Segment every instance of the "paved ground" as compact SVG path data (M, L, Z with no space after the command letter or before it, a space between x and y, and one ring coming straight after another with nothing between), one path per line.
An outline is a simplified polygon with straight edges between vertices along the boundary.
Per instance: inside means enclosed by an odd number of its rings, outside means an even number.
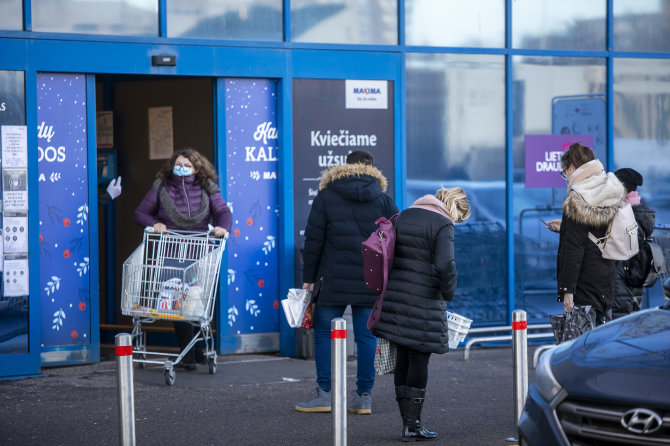
M137 445L332 445L331 414L301 414L294 410L295 401L306 399L315 386L313 361L285 358L274 355L220 355L217 373L211 376L204 365L194 372L177 371L175 386L165 386L162 368L134 369L136 432ZM119 444L118 406L115 362L104 361L96 365L43 369L44 377L0 382L0 445L91 445L98 446ZM512 356L511 348L473 350L469 361L464 361L462 350L433 356L430 363L427 397L424 409L424 425L440 434L439 440L430 444L469 445L510 445L504 440L514 434ZM348 414L347 435L349 445L398 445L401 424L395 400L392 375L378 377L373 394L373 414L369 416ZM348 389L355 389L355 361L348 361Z

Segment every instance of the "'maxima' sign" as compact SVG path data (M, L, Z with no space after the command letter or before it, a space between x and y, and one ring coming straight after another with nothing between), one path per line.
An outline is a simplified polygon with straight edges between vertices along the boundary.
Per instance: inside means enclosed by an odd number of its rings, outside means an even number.
M345 80L345 87L346 91L345 100L345 109L388 109L388 81L358 80Z
M525 135L525 186L529 188L552 187L566 187L565 181L560 175L562 168L561 158L564 152L567 151L571 144L578 142L593 149L593 144L594 140L593 135L556 134L558 135Z

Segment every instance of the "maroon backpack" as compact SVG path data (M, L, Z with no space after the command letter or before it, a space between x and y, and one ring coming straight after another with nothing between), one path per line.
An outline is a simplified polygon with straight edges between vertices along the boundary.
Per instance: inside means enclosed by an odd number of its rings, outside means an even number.
M362 249L364 272L364 278L366 286L380 294L374 305L366 326L370 329L374 328L379 320L380 314L389 273L393 264L395 245L395 234L394 223L399 214L396 214L389 219L381 216L375 223L378 227L362 245Z

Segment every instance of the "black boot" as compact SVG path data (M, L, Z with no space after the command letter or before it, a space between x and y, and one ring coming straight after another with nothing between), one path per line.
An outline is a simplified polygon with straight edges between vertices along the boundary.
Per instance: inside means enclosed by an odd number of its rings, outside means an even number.
M409 401L406 396L406 391L407 387L403 385L404 386L396 386L395 389L396 395L396 399L400 413L403 423L403 433L405 432L407 424L407 408L409 404Z
M437 438L437 433L429 431L422 426L421 419L421 413L425 396L425 389L406 387L407 410L406 411L406 424L403 433L402 441L408 442L411 441L417 441L432 440Z

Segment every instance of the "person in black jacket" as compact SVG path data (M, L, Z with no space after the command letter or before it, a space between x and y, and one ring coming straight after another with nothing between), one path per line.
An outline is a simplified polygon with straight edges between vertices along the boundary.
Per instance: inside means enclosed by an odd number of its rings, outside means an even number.
M622 183L627 193L626 202L631 204L638 227L638 235L641 251L631 259L624 261L618 261L616 265L616 275L612 313L614 318L618 318L639 310L642 298L643 290L640 284L631 284L627 277L636 276L643 276L643 272L637 271L632 274L627 274L631 268L642 268L640 257L643 256L642 249L643 245L642 240L650 239L655 225L655 211L641 203L641 198L636 188L643 185L643 178L641 174L632 168L623 168L613 172Z
M380 171L373 166L373 156L367 152L357 151L347 155L347 164L335 166L323 172L320 181L319 191L312 204L305 232L303 276L303 289L314 289L315 282L320 281L316 307L313 318L315 343L315 360L318 385L314 399L296 404L296 410L306 412L331 412L331 406L331 320L342 316L347 306L351 305L355 341L357 348L357 390L349 405L349 411L359 414L371 414L371 393L375 378L374 359L377 340L367 327L367 321L378 294L367 288L364 282L362 244L376 228L375 221L382 216L388 218L397 213L398 209L391 198L386 193L387 181Z
M442 188L433 195L426 195L415 201L411 207L401 213L396 221L396 242L393 266L390 274L379 321L374 330L375 335L389 340L397 346L397 364L394 374L396 397L403 422L402 441L430 440L437 437L437 433L429 431L422 426L421 413L426 391L428 363L431 353L444 353L449 350L446 302L452 300L456 288L457 274L454 256L454 223L464 222L470 215L470 207L465 193L461 187L447 189Z
M562 157L562 175L568 183L568 195L563 203L563 213L560 230L557 264L558 301L563 302L564 310L569 313L576 306L591 305L591 310L595 317L595 326L611 320L616 261L603 258L599 249L588 237L589 232L599 238L604 237L609 226L626 197L625 188L613 173L605 173L603 166L595 157L591 149L578 143L573 143Z

